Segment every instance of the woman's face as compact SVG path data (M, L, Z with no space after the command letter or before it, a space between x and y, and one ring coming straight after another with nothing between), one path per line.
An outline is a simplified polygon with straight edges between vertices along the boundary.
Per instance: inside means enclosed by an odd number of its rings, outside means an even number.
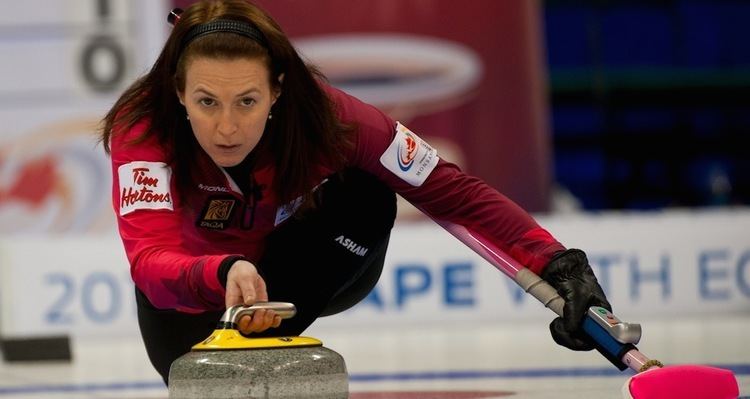
M195 136L200 145L216 164L223 167L236 166L252 151L261 139L271 108L280 93L270 85L269 71L261 59L237 59L229 60L200 57L188 62L185 73L185 91L178 94L180 101L185 107Z

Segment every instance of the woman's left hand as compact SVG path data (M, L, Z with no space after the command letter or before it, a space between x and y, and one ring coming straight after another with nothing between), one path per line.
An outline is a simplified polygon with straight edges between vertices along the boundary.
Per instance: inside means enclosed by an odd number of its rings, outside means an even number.
M582 323L590 306L601 306L611 311L612 307L608 301L591 268L584 252L578 249L569 249L556 255L541 273L541 277L557 290L560 295L565 301L562 317L555 318L550 325L551 334L555 342L572 350L583 351L594 349L594 341L583 331Z

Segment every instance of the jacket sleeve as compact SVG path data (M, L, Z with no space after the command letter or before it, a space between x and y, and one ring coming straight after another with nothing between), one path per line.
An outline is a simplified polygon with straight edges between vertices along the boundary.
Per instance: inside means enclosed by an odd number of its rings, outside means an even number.
M333 88L328 88L329 94L337 104L339 115L345 122L353 123L358 129L353 152L350 156L350 164L372 173L407 200L434 218L462 225L489 240L536 274L540 274L553 255L565 249L551 234L537 224L531 216L514 202L476 177L465 174L456 165L441 159L431 166L428 159L413 167L417 168L425 166L428 171L426 179L402 172L397 163L389 169L384 165L402 154L396 152L398 136L397 123L376 108ZM409 143L405 141L403 147L408 147Z
M227 255L194 255L189 252L182 238L181 204L176 195L175 183L163 149L154 139L132 144L132 140L146 128L143 122L126 133L114 136L111 143L111 156L113 179L112 203L117 219L119 231L130 265L131 275L135 284L147 297L155 307L162 309L173 309L190 313L223 309L225 291L217 276L218 268Z

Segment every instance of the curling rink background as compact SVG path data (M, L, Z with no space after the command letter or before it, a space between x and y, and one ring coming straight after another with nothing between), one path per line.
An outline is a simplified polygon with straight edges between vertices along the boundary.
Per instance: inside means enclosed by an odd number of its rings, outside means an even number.
M326 346L342 354L346 360L350 376L351 399L400 399L561 398L621 398L620 390L628 374L619 372L596 353L574 353L555 346L548 334L545 320L516 323L460 323L448 325L406 326L384 324L370 328L312 327L307 334L321 339ZM167 391L149 364L140 340L130 338L116 339L73 340L74 359L72 363L0 364L0 399L80 398L167 398ZM698 363L730 367L738 377L742 395L750 395L750 349L747 332L750 328L750 317L736 318L706 318L663 321L658 319L642 320L644 337L639 347L644 353L670 364Z

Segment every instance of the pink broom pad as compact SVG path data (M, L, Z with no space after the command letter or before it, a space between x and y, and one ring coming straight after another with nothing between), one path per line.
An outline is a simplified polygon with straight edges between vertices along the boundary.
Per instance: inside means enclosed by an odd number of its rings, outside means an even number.
M719 368L695 365L682 365L678 366L669 366L661 368L653 368L631 377L623 388L623 393L626 398L643 399L691 398L712 399L737 399L739 395L739 387L735 377L731 371Z

